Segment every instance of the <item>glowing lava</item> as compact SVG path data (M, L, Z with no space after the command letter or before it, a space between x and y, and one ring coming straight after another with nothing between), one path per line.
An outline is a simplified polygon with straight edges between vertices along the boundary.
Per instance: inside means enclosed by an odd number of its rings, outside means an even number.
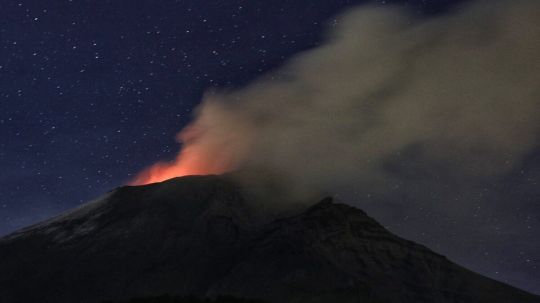
M248 119L242 116L243 112L229 109L222 103L209 97L204 100L197 110L195 120L177 134L177 141L182 144L182 149L173 161L167 162L159 162L147 168L136 176L129 184L136 185L141 185L163 181L171 178L188 175L215 174L220 174L237 169L244 162L252 147L254 136L252 132L253 127Z
M171 178L188 175L217 174L227 171L226 167L214 161L208 161L208 155L195 149L193 145L184 149L173 162L159 162L149 167L140 173L138 175L131 183L133 185L141 185L163 181Z
M140 173L129 183L132 185L142 185L164 181L172 178L190 175L197 175L220 174L229 171L234 165L230 157L227 157L226 149L223 142L217 144L212 140L205 140L204 132L198 126L188 126L178 134L177 139L183 146L181 151L172 162L159 162L147 168Z

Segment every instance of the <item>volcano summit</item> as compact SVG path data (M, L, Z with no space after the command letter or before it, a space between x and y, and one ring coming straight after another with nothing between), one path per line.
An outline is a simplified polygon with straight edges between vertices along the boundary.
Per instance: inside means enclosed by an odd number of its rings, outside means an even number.
M359 209L325 198L302 210L269 217L254 208L237 184L221 176L187 176L149 185L122 187L111 192L104 197L58 217L11 234L0 240L0 302L10 303L23 302L86 302L90 303L166 294L211 297L222 295L260 299L271 302L540 302L538 297L467 270L422 246L395 236Z

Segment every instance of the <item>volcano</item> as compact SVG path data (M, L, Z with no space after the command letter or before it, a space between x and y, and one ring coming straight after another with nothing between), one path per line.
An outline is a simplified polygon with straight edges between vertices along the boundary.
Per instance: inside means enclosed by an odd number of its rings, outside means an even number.
M223 176L187 176L149 185L121 187L96 200L57 217L6 236L0 240L0 303L26 302L59 303L85 302L92 303L166 294L211 297L222 295L259 299L270 302L540 302L538 297L465 269L423 246L395 236L359 209L325 198L297 211L266 216L247 199L239 185Z

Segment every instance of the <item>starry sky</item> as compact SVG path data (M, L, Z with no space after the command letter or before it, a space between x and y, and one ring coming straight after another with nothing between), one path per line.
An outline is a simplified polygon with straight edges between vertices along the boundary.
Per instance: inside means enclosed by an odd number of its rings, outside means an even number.
M125 183L145 167L160 160L173 159L179 148L174 135L191 120L193 110L206 90L217 88L242 87L257 77L280 66L295 54L317 46L322 42L324 28L331 26L335 15L351 6L368 2L356 0L276 1L118 0L89 1L77 0L33 1L0 1L0 236L49 217L99 196ZM490 197L497 206L484 211L479 203L465 220L459 220L450 228L436 225L441 219L419 204L405 211L390 211L391 206L383 207L363 206L387 227L400 235L424 244L455 261L478 272L540 294L540 239L539 213L540 151L529 155L521 167L496 183L485 185L483 194ZM464 1L441 0L373 1L379 6L401 3L423 19L446 13ZM489 230L476 236L476 229Z

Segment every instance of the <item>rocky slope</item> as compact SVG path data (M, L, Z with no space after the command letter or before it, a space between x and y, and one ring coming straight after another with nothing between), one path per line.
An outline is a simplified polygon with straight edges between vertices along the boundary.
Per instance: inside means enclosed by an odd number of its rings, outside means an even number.
M9 235L0 240L0 302L56 302L94 302L164 294L208 296L227 295L263 299L270 302L540 302L538 297L464 269L422 246L393 235L361 210L326 199L303 211L273 219L263 219L245 200L241 190L233 183L218 176L193 176L173 179L161 183L134 187L122 187L97 200L56 218Z

